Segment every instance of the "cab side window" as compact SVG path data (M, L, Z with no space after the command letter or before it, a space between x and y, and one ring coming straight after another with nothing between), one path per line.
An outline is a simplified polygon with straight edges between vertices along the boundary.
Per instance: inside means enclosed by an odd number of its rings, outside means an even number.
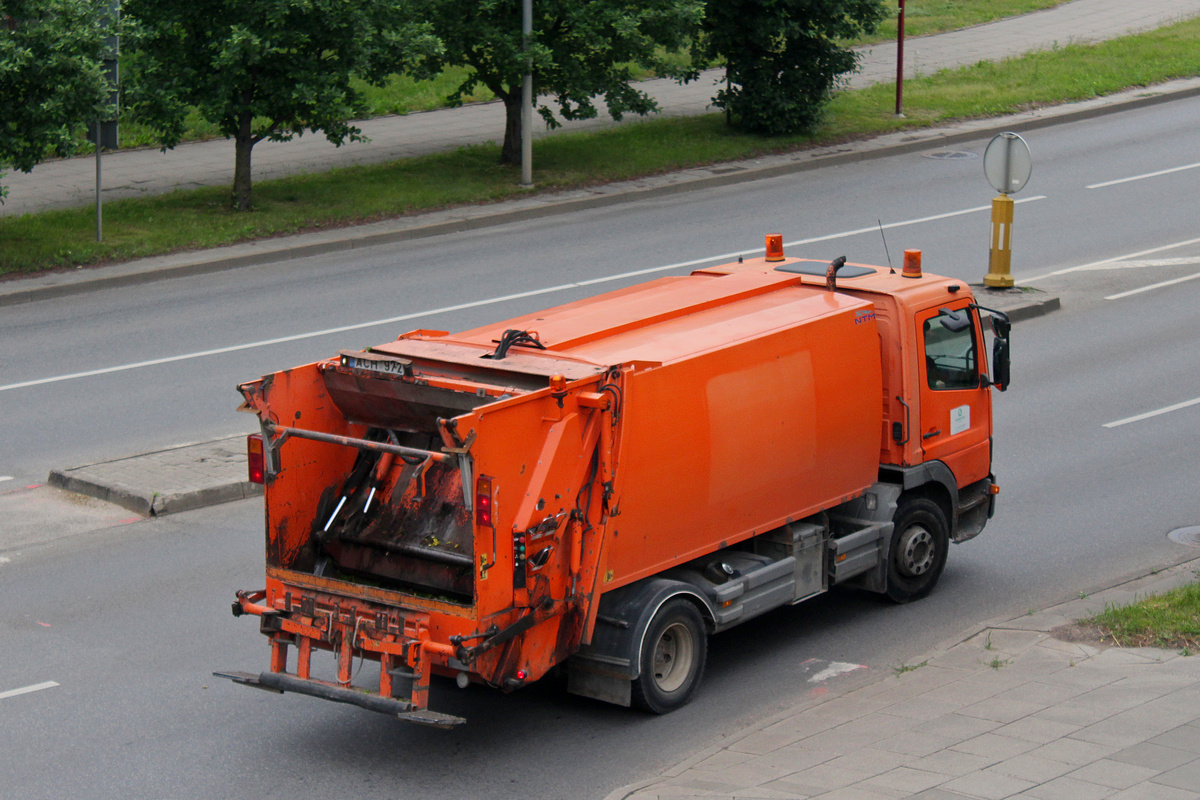
M923 322L926 369L929 388L936 390L957 390L978 388L979 384L979 373L976 353L974 324L955 332L942 324L942 318L934 317Z

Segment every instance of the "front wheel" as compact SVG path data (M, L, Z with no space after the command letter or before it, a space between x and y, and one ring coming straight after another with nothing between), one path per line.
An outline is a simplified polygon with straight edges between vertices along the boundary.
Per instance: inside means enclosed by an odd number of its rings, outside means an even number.
M924 597L932 591L944 569L949 547L949 533L945 515L939 505L928 498L912 497L901 499L894 518L894 530L888 558L887 585L886 595L894 602L904 603Z
M699 612L691 602L678 597L665 602L650 622L641 650L641 668L639 677L632 682L632 699L637 706L658 714L667 713L687 703L697 689L705 666L707 643L704 623Z

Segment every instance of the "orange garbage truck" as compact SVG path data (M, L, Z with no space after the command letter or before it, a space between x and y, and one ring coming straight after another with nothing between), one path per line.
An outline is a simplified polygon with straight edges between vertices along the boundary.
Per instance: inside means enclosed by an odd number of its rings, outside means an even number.
M766 256L663 278L458 334L417 329L387 343L271 374L238 387L262 426L249 440L251 478L265 483L266 588L238 592L233 614L257 616L269 644L269 670L217 674L266 690L306 694L444 728L464 722L431 703L431 677L440 676L512 691L561 668L573 693L663 714L689 701L702 678L709 635L845 583L904 603L930 593L944 568L950 544L979 535L995 508L990 389L1005 389L1009 378L1009 318L978 306L966 282L921 273L919 251L906 251L903 270L785 257L778 235L769 235Z

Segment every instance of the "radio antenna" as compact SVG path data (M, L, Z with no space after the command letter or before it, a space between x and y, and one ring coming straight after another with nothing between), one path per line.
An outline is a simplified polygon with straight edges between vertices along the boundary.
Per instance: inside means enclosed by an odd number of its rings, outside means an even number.
M887 258L889 265L890 274L896 274L890 258L890 253L886 241L881 220L882 219L877 219L881 236L885 250L885 254Z

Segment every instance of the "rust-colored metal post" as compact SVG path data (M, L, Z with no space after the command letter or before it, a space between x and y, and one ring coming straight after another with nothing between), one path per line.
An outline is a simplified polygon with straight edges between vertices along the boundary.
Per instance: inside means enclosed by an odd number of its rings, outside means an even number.
M899 117L903 117L903 86L905 23L905 0L899 0L898 27L897 69L896 90L895 115Z
M282 635L277 635L272 637L271 642L271 649L270 668L272 672L281 673L286 671L288 642Z
M302 679L307 680L310 676L310 671L312 647L312 640L306 636L299 636L297 664L297 676Z
M343 630L341 634L341 641L338 650L338 683L346 687L351 683L352 675L354 631Z
M390 653L384 652L380 654L380 668L379 691L380 695L386 697L393 697L393 680L391 671L394 667L394 658Z

